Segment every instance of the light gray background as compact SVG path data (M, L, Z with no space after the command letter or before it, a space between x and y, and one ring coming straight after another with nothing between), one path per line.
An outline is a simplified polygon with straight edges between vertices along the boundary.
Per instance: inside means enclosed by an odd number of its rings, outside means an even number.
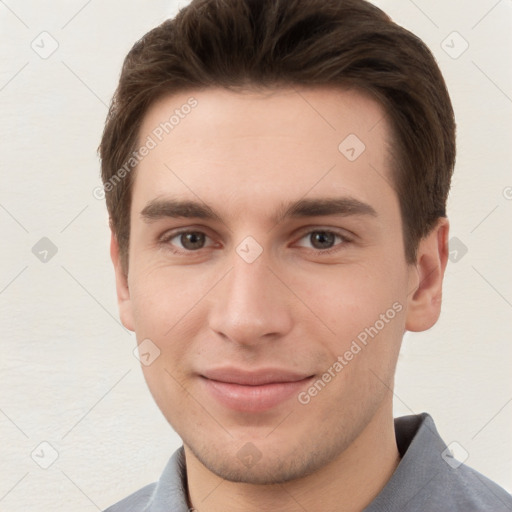
M109 235L105 205L91 194L100 183L97 149L109 101L116 85L122 60L134 41L185 4L159 0L144 2L57 0L50 2L0 0L0 165L1 173L0 206L1 249L0 298L1 317L0 472L0 509L5 512L62 510L91 511L102 509L158 477L172 451L180 445L180 440L167 424L149 394L134 354L135 338L119 324L113 273L108 253ZM510 223L512 210L511 139L512 131L511 0L419 0L377 1L395 20L421 37L435 53L450 89L458 123L458 159L449 205L451 232L468 250L464 255L456 241L445 280L443 314L437 325L427 333L406 335L397 373L395 415L430 411L445 441L470 454L466 462L512 492L512 338L512 241ZM32 247L45 236L59 249L45 264L33 254ZM56 52L44 59L38 53L51 50L52 38L59 43ZM52 450L44 441L57 451L58 458L47 470L39 466L52 462ZM470 47L456 59L465 41Z

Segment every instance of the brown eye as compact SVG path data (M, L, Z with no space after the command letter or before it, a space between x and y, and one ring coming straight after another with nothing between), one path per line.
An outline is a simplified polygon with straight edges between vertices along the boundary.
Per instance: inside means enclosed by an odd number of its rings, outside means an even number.
M309 234L310 240L311 245L316 249L328 249L334 246L336 240L336 236L334 233L326 231L314 231Z
M215 245L212 239L202 231L184 230L176 231L163 235L160 240L162 244L176 254L184 254L194 252L202 249L211 248Z
M312 250L317 251L318 254L329 254L334 251L341 250L345 245L350 244L351 240L343 234L336 231L325 229L316 229L305 233L299 240L296 245Z
M181 244L184 249L191 250L195 250L200 249L204 247L206 237L204 233L198 232L184 232L179 235L179 239Z

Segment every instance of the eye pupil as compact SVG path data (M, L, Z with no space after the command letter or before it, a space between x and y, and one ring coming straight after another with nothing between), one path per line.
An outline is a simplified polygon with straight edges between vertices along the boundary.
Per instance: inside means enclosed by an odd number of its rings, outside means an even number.
M329 248L333 246L335 241L335 234L323 231L315 231L310 236L311 242L314 247L318 249L322 249Z
M180 235L180 241L183 247L191 250L195 249L199 249L203 247L205 240L205 234L198 232L187 232Z

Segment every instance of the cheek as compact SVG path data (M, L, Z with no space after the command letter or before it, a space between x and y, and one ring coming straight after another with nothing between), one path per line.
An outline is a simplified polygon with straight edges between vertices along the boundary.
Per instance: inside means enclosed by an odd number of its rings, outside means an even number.
M141 369L152 396L166 418L170 421L172 412L186 407L186 394L182 389L186 379L185 370L189 367L185 362L189 356L190 336L194 337L195 333L186 329L196 328L198 323L194 318L194 306L197 302L197 295L200 291L177 272L171 273L162 268L140 273L132 290L133 311L136 335L140 348ZM149 352L150 361L145 360L141 352Z
M202 272L198 278L196 270L160 266L139 274L132 290L132 302L135 330L139 343L145 339L149 339L159 348L160 356L151 367L144 368L148 382L171 378L168 374L162 373L166 370L180 380L186 369L190 367L190 360L196 357L194 350L196 340L201 338L200 331L205 328L205 319L207 304L207 296L218 277Z
M374 264L357 264L348 266L337 266L325 267L321 272L311 273L303 273L295 278L291 285L300 292L305 304L315 315L314 323L319 327L327 327L331 333L332 344L338 349L342 349L367 328L369 329L377 323L378 329L394 335L402 329L396 326L403 323L403 315L399 314L403 307L406 284L405 277L401 277L398 268L386 268L382 265Z
M208 278L198 279L179 269L162 266L158 266L139 272L131 288L131 292L135 322L138 329L147 328L161 336L165 335L183 318L193 309L194 304L198 303L208 290Z

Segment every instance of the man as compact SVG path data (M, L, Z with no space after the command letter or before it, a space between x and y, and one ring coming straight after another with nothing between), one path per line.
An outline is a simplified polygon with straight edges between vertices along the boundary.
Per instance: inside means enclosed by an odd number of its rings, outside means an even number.
M121 322L137 335L145 379L162 413L184 441L158 480L109 508L108 512L133 511L213 512L252 511L512 511L512 497L485 477L454 460L428 414L392 419L393 377L404 331L428 330L439 318L449 225L444 211L455 159L455 122L445 83L429 50L412 34L393 23L382 11L362 0L198 0L138 41L126 58L101 142L102 174L112 229L111 255L115 268Z

